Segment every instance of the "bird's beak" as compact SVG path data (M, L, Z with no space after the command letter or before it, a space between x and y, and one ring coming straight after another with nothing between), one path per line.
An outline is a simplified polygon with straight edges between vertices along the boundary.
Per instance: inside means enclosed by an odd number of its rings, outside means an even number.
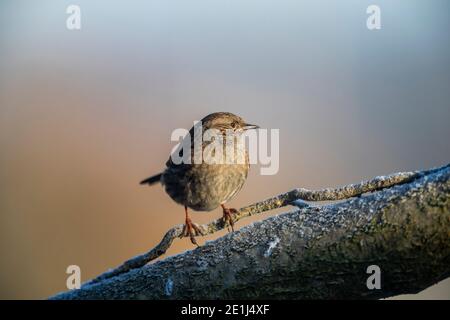
M245 130L256 129L261 128L257 125L251 124L245 124L243 128Z

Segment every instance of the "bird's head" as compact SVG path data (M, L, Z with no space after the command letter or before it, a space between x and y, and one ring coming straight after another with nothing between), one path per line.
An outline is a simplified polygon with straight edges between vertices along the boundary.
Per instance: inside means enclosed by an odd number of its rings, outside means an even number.
M227 112L219 112L213 113L205 117L201 120L202 124L204 130L210 129L214 129L222 131L231 130L235 132L243 132L250 129L255 129L259 128L259 126L247 123L244 119L234 114Z

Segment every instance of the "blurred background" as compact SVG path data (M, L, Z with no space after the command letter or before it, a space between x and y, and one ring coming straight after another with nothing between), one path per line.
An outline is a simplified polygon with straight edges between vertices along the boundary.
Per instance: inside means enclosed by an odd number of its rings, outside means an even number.
M139 180L161 171L173 145L169 138L174 128L190 128L193 122L214 111L230 111L264 128L280 128L280 170L276 176L260 176L258 166L253 168L245 186L230 204L237 208L297 187L318 188L347 184L387 173L439 166L450 162L450 108L450 2L445 0L349 1L248 0L56 1L29 1L5 0L0 5L0 299L45 298L65 289L67 265L80 265L83 282L154 246L171 226L184 222L183 207L174 204L159 185L151 188L138 185ZM449 279L419 294L400 297L450 299L450 283ZM366 28L366 9L371 3L381 7L381 30L371 31ZM68 31L66 9L71 3L81 7L81 30ZM209 213L192 213L194 222L204 223L221 216L220 209ZM175 242L168 255L194 248L187 238Z

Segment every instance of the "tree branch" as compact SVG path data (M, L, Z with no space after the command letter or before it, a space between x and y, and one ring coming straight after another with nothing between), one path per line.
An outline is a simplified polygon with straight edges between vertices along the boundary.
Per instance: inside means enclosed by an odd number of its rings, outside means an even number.
M209 298L378 298L403 293L417 292L447 277L450 271L450 238L449 187L450 165L425 171L398 173L335 189L311 190L297 189L241 209L236 216L236 221L254 214L293 204L299 206L296 210L255 223L191 251L145 266L150 261L160 256L168 249L175 238L181 235L182 226L177 226L168 231L161 242L149 252L131 259L117 268L103 274L85 285L80 289L60 294L54 297L58 299L104 298L109 299L148 298L152 299ZM368 290L366 284L366 268L372 264L378 264L382 270L383 280L381 290ZM342 200L362 195L369 192L376 192L366 196L323 207L310 207L302 201ZM205 234L210 234L226 227L222 218L200 227Z

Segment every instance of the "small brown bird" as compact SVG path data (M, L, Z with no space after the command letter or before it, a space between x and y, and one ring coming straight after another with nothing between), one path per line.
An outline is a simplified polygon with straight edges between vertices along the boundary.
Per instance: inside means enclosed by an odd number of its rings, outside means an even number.
M248 175L249 165L248 153L244 143L236 143L235 137L240 137L247 129L258 129L256 125L247 124L241 117L228 112L219 112L208 115L200 121L203 134L209 129L215 129L223 138L223 157L231 156L234 160L243 159L243 161L213 163L195 162L194 155L195 140L202 146L202 153L213 141L204 141L203 137L195 134L193 126L184 139L190 139L190 141L183 140L180 144L180 148L177 148L166 163L166 168L163 172L143 180L139 183L151 185L159 182L164 186L167 194L176 202L184 206L185 210L185 223L182 236L189 236L193 244L197 244L194 237L202 234L201 229L190 220L188 213L188 208L198 211L210 211L220 206L222 207L224 223L228 221L234 232L232 215L238 211L234 209L225 207L225 203L235 196L242 187ZM191 152L190 163L183 162L178 164L174 163L173 158L175 152L178 159L183 156L183 142L190 147ZM227 149L231 142L233 147ZM226 154L232 151L234 155Z

